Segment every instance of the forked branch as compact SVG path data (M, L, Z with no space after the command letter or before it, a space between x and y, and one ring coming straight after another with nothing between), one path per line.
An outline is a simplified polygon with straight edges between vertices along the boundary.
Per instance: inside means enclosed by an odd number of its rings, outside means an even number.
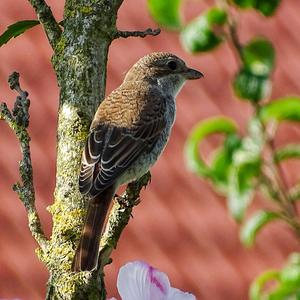
M29 2L33 7L35 11L40 22L43 26L49 41L53 49L54 49L61 35L62 31L59 25L55 19L51 10L51 9L44 0L28 0Z

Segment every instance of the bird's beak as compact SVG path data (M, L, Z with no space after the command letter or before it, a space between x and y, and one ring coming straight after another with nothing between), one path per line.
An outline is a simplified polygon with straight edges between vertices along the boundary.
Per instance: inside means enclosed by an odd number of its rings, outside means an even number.
M203 73L200 72L196 70L191 68L187 68L187 70L185 72L185 77L189 80L200 79L198 78L204 77Z

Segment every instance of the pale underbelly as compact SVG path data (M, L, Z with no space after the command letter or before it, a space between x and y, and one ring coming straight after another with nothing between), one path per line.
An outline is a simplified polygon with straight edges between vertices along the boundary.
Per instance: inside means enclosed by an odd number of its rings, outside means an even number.
M119 177L118 182L121 186L121 184L126 184L135 180L139 178L145 174L154 164L162 153L168 141L169 136L171 129L172 128L169 128L164 131L151 151L142 155L126 170L124 174L123 174Z

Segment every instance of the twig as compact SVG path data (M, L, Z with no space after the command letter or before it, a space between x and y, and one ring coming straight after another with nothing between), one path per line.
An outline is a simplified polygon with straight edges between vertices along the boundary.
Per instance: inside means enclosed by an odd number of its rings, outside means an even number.
M230 46L233 46L233 51L235 54L236 52L238 57L236 57L239 64L240 61L244 62L243 61L243 56L242 51L243 47L242 44L239 39L237 31L237 22L235 18L233 16L230 10L230 5L227 0L219 0L219 5L226 11L227 15L227 20L228 30L227 37L228 35L228 40L231 41Z
M18 195L27 210L29 228L33 236L43 251L45 251L47 246L47 240L43 231L35 205L35 193L33 183L33 176L29 142L30 144L30 138L27 129L29 122L29 115L28 111L30 103L27 92L22 90L19 84L19 74L15 72L9 77L10 88L16 90L20 96L17 96L12 114L5 103L0 103L0 120L4 120L15 133L19 141L21 147L22 159L19 163L19 170L21 178L21 183L19 182L13 185L13 189Z
M279 207L280 207L280 211L278 211L278 213L281 219L287 223L295 232L298 238L300 238L300 225L298 221L296 216L292 213L292 215L287 209L286 205L282 200L282 192L283 191L279 190L277 179L270 180L270 174L269 176L268 174L263 172L260 179L261 183L261 187L263 187L267 192L270 197L275 200ZM272 173L271 176L274 177L274 172L272 169Z
M62 31L59 25L55 19L51 10L51 9L44 0L28 0L35 10L36 13L39 20L43 26L49 41L54 50L56 46L59 39L61 35Z
M159 28L155 29L154 29L149 28L144 31L117 31L114 36L114 39L119 38L137 37L141 37L143 38L147 36L155 36L159 35L161 31Z
M276 200L278 204L282 210L282 214L286 218L282 218L294 229L299 239L300 237L300 225L298 220L297 211L295 203L291 201L289 196L288 189L288 185L283 171L280 165L275 163L274 159L276 151L274 140L275 128L273 128L272 132L269 131L263 121L261 121L262 129L264 133L265 137L266 144L269 149L270 153L270 159L265 161L264 163L267 168L268 166L270 170L269 174L265 174L265 179L270 180L266 183L265 181L266 186L270 193L272 199ZM259 103L255 103L254 105L255 112L258 117L260 116L260 111L261 107Z
M300 238L300 225L297 218L297 211L295 203L291 202L289 197L288 190L288 186L283 170L280 165L277 166L274 162L274 157L276 150L274 142L274 136L269 134L265 125L261 120L262 128L263 132L266 137L266 143L270 150L271 157L270 161L265 162L266 166L269 166L271 170L271 176L264 174L262 178L264 180L262 183L267 189L272 198L277 201L282 210L282 215L285 216L285 220L295 231L298 237ZM227 25L228 23L229 39L234 50L238 55L238 64L244 63L243 46L240 41L237 31L237 23L232 14L230 10L230 5L229 0L219 0L220 4L227 13L228 18ZM252 103L253 107L259 119L260 103ZM275 187L272 186L273 183Z
M273 162L274 167L276 174L277 172L278 181L282 191L283 197L285 201L285 206L286 204L288 211L289 209L289 214L293 215L294 217L297 216L297 212L296 207L294 202L290 201L288 194L288 184L283 170L281 165L280 164L276 164ZM274 158L276 150L276 149L273 137L268 142L269 147L271 151L272 158Z
M270 126L271 130L267 128L263 121L261 121L262 127L265 137L266 144L270 151L270 159L268 162L269 166L272 171L275 183L278 187L279 194L279 199L282 203L286 210L288 215L289 215L293 218L297 218L297 211L294 203L290 201L288 191L288 184L283 170L281 165L276 163L274 159L276 152L275 140L275 136L277 125L278 124L274 123ZM258 117L258 119L260 115L260 111L261 107L259 103L255 103L254 106L255 112Z
M129 184L123 196L119 200L115 202L111 211L105 231L101 240L101 249L99 257L99 262L98 271L103 272L103 267L111 262L110 257L112 252L116 247L121 234L123 230L128 223L131 216L132 211L133 207L139 203L139 198L140 192L142 188L147 186L151 178L150 171L138 180Z
M288 196L290 200L290 201L294 202L298 200L300 197L300 183L297 184L289 190L289 194Z

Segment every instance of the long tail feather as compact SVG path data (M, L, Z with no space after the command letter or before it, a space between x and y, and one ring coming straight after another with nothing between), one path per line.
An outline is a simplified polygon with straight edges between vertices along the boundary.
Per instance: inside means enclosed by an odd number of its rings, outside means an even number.
M109 188L104 191L98 196L90 201L84 226L81 236L78 248L74 257L72 265L72 271L76 272L83 271L90 271L96 268L98 263L99 247L100 240L105 221L110 205L112 199L114 194L114 188Z

